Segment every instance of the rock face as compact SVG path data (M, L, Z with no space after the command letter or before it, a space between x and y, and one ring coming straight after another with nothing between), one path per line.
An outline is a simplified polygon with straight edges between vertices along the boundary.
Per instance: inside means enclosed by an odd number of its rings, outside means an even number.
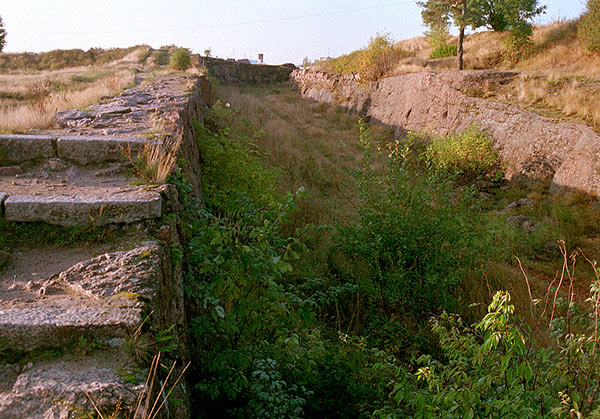
M600 194L600 136L586 125L577 123L556 123L551 119L513 105L509 105L468 95L485 83L506 83L515 73L483 71L473 71L421 72L387 78L374 83L360 84L354 76L339 76L303 70L295 70L291 75L292 84L298 89L303 97L335 105L395 128L398 136L406 130L416 130L445 135L450 132L463 130L473 123L488 131L493 138L494 144L506 166L506 174L509 178L519 173L528 177L551 179L556 190L562 187L574 188L596 195Z

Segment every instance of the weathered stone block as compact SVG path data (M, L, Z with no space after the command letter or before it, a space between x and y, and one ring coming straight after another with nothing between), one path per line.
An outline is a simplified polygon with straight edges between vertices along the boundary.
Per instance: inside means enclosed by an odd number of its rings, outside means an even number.
M105 307L95 308L87 308L76 307L72 308L37 308L0 310L0 350L10 349L24 351L30 351L42 347L59 347L81 336L92 336L98 339L106 339L123 336L137 327L141 320L140 310L133 308L126 309Z
M141 373L136 383L125 379L119 369L129 366L119 358L114 356L102 358L98 357L85 360L62 360L46 362L37 362L28 366L16 377L12 379L11 391L0 395L0 418L70 418L78 416L77 412L93 412L95 407L102 412L113 412L116 406L120 406L123 411L119 412L129 418L133 413L137 398L143 396L145 372Z
M80 164L86 164L103 162L108 161L118 161L126 159L126 154L130 154L135 159L142 150L145 142L149 142L145 139L135 138L93 137L80 136L61 136L57 141L57 153L59 158L73 161Z
M53 141L57 138L56 137L44 135L17 135L10 134L6 135L0 135L0 159L6 162L13 163L18 163L30 160L49 158L54 157Z
M28 222L40 221L63 226L85 225L89 224L102 225L112 223L130 223L147 219L159 218L161 214L162 199L159 194L149 193L143 196L136 195L111 198L106 197L86 196L81 197L13 195L9 196L4 203L5 216L9 221Z

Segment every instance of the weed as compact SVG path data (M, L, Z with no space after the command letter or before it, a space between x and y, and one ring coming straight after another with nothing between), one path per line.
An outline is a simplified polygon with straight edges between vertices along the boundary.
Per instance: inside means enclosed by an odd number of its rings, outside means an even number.
M437 169L442 171L446 174L453 174L472 179L481 176L490 175L495 176L495 172L500 169L500 160L497 152L493 149L491 136L473 124L471 126L461 133L454 133L446 137L433 137L431 143L427 148L426 153L427 157Z

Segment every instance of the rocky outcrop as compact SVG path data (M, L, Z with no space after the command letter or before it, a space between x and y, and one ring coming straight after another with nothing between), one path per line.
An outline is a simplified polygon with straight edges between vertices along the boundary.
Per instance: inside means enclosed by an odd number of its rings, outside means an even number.
M488 131L493 138L494 144L506 166L506 174L509 178L517 174L552 180L554 189L574 188L596 195L600 194L600 136L589 127L579 123L558 122L518 106L501 103L471 96L484 83L506 83L515 73L483 71L472 71L422 72L387 78L374 83L361 83L353 76L339 76L296 69L291 75L292 83L305 98L332 104L360 114L378 122L395 128L398 136L406 130L415 130L444 135L450 132L463 130L473 123Z

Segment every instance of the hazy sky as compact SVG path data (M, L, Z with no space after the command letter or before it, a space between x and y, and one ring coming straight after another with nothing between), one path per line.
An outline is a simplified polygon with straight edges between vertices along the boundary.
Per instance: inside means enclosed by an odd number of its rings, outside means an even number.
M0 13L8 34L5 52L31 51L35 52L56 49L102 47L125 47L144 43L156 48L163 45L176 44L201 53L209 46L218 57L254 58L263 52L267 63L300 62L306 56L312 59L324 56L337 56L357 49L367 44L369 37L377 33L391 33L396 40L422 35L423 30L420 17L420 10L415 1L371 0L331 0L327 1L307 0L195 0L1 0ZM539 0L548 6L547 13L538 19L539 24L562 18L572 18L581 14L585 8L585 0Z

